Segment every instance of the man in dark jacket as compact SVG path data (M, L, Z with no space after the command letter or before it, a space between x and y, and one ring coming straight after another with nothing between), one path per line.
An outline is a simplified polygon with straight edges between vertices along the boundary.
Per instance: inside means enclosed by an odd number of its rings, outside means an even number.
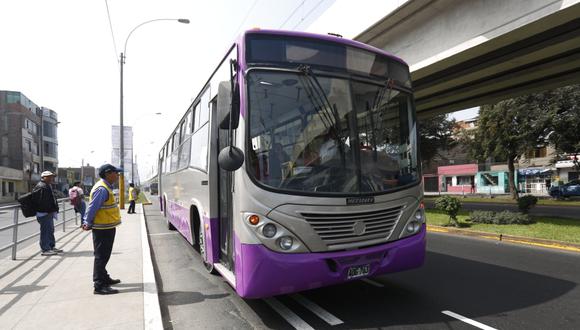
M64 251L56 248L55 248L54 225L54 220L57 216L59 210L57 201L53 193L51 185L54 180L55 174L49 171L44 171L41 175L41 180L35 187L32 192L36 206L36 216L40 226L40 246L42 251L41 255L46 256L53 256Z

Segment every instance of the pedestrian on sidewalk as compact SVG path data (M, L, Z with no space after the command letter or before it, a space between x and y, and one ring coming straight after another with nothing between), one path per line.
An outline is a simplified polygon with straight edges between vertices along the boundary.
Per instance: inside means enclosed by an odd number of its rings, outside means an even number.
M74 206L75 213L80 213L81 219L81 228L82 226L82 220L84 217L86 208L86 204L84 200L84 192L80 185L80 181L73 182L73 187L70 188L68 192L71 204Z
M135 210L135 202L137 198L137 192L135 188L134 187L134 183L130 183L128 192L130 205L129 206L127 214L132 214L136 213Z
M54 220L57 216L59 209L57 201L51 186L54 180L55 174L49 171L45 171L41 173L41 181L33 188L32 192L34 203L36 206L36 214L37 220L40 225L40 239L41 255L46 256L53 256L64 251L55 247L54 226Z
M99 175L101 178L91 190L89 204L83 222L83 230L92 230L92 234L94 251L94 263L93 272L94 294L115 294L119 291L110 286L122 282L118 279L112 279L105 268L111 256L117 226L121 224L121 217L120 210L113 194L113 185L119 181L119 174L123 170L110 164L104 164L99 169Z

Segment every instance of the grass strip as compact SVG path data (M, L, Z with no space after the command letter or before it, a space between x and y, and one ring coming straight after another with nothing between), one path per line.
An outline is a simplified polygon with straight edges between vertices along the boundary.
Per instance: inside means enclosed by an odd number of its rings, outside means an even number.
M528 225L507 225L479 224L468 222L469 214L467 211L460 211L458 218L461 228L467 228L479 231L486 232L526 237L553 240L572 243L580 243L580 219L569 219L554 217L532 216L535 223ZM428 209L426 212L428 224L443 226L448 224L448 216L438 210Z
M456 197L462 202L475 203L487 203L506 204L510 204L517 205L516 201L509 198L503 197L496 197L492 198L486 197L466 197L464 198L460 195L453 195ZM563 200L543 199L539 198L537 205L552 206L580 206L580 200ZM424 198L425 200L434 202L440 196L425 196Z

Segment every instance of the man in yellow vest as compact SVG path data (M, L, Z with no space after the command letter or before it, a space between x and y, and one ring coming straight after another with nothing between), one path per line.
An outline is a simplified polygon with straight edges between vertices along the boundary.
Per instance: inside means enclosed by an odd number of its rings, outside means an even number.
M113 190L113 185L119 181L119 174L123 170L110 164L104 164L99 169L99 175L101 178L94 186L90 193L90 201L83 220L83 230L92 230L93 243L94 249L94 265L93 272L94 294L114 294L119 291L110 286L122 282L117 279L112 279L107 272L106 267L111 255L117 226L121 224L121 217L119 208L116 202Z
M129 192L128 190L129 197L129 201L130 203L127 214L132 214L136 213L135 210L135 204L137 197L137 192L135 188L133 183L130 183L129 186Z

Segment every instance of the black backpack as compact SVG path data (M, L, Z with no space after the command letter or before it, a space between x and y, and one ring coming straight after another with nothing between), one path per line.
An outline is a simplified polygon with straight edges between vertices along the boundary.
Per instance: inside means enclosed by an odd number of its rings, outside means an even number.
M37 212L36 210L36 206L34 201L34 197L32 193L26 193L18 198L18 202L20 203L20 207L24 216L26 217L30 217L35 216Z

